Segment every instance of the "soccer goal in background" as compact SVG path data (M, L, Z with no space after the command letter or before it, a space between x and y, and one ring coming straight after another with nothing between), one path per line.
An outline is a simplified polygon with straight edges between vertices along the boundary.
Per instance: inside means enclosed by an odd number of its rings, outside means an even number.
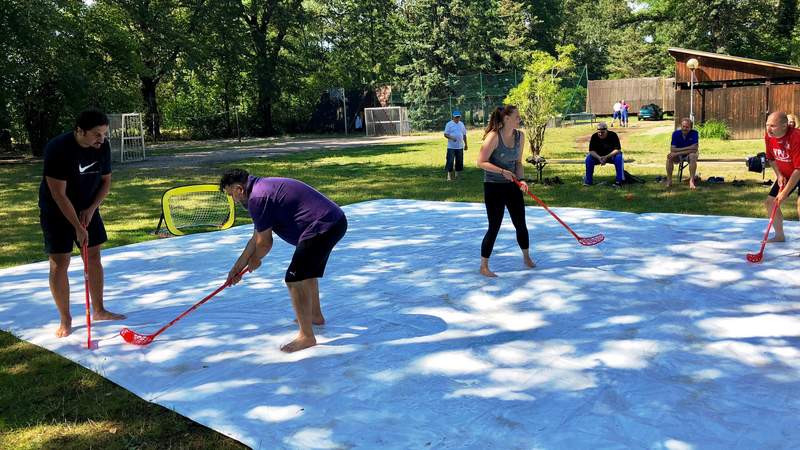
M116 162L124 162L141 161L146 158L142 118L140 113L123 113L121 114L109 114L109 139L111 147L112 160Z
M232 197L220 191L218 185L210 184L202 184L175 187L168 190L162 195L162 213L154 234L165 237L170 234L177 236L191 233L221 230L229 228L233 225L235 218L235 203Z
M403 107L381 107L377 108L364 108L366 135L371 136L396 135L409 135L411 130L408 118L407 108Z

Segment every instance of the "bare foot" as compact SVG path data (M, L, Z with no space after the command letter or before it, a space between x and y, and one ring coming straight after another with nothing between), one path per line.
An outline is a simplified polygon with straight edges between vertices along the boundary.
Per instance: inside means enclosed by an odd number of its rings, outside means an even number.
M60 325L59 327L56 331L56 336L60 338L65 337L71 334L71 319L66 321L62 320Z
M98 312L94 312L92 316L93 320L122 320L126 318L126 316L121 314L113 313L106 310Z
M497 276L494 272L490 271L488 267L482 266L481 266L480 270L480 274L484 276L492 278L497 277Z
M313 316L312 319L312 324L315 325L320 326L325 324L325 318L322 316ZM293 319L293 323L298 323L297 319Z
M697 189L697 188L694 182L692 181L690 181L689 184L689 188L693 190Z
M768 243L785 242L785 236L783 235L777 236L779 235L775 235L775 236L767 240L767 244Z
M532 268L536 267L536 265L534 261L528 256L524 256L523 259L524 263L527 267Z
M316 345L316 341L315 336L307 337L303 335L299 335L294 340L286 344L279 349L282 351L288 353L290 353L305 349Z

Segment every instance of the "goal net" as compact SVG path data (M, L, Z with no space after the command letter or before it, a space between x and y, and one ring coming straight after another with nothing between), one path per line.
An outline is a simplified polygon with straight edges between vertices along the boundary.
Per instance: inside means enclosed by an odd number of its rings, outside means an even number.
M127 162L144 160L146 156L145 151L143 126L141 114L137 113L125 113L123 114L109 114L109 139L111 147L112 160L116 162Z
M407 108L403 107L380 107L378 108L365 108L365 126L367 136L400 135L406 135L410 134L411 129L409 125Z
M198 232L212 231L230 228L235 220L235 204L233 198L220 191L218 185L208 184L175 187L168 190L162 195L162 213L154 234L161 235L181 235Z

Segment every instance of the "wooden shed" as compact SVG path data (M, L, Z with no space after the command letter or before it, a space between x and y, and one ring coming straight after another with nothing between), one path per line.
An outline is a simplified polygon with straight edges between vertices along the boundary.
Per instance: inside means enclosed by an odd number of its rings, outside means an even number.
M623 98L630 106L630 113L636 114L642 106L653 103L658 105L665 111L674 111L674 78L651 77L635 78L611 80L588 80L586 111L598 115L611 115L613 111L613 105Z
M727 123L733 139L756 139L764 136L766 116L771 112L782 111L789 113L800 113L800 67L746 58L679 48L668 48L669 53L676 59L675 123L677 127L681 118L690 115L690 84L692 72L687 66L687 61L693 58L700 63L695 71L694 98L694 113L696 122L701 123L710 120L719 120Z

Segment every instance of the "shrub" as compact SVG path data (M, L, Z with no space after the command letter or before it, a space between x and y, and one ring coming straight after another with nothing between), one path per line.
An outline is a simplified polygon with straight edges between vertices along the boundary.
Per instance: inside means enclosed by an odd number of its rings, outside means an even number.
M730 136L728 125L724 121L710 120L696 126L701 138L713 138L727 140Z

